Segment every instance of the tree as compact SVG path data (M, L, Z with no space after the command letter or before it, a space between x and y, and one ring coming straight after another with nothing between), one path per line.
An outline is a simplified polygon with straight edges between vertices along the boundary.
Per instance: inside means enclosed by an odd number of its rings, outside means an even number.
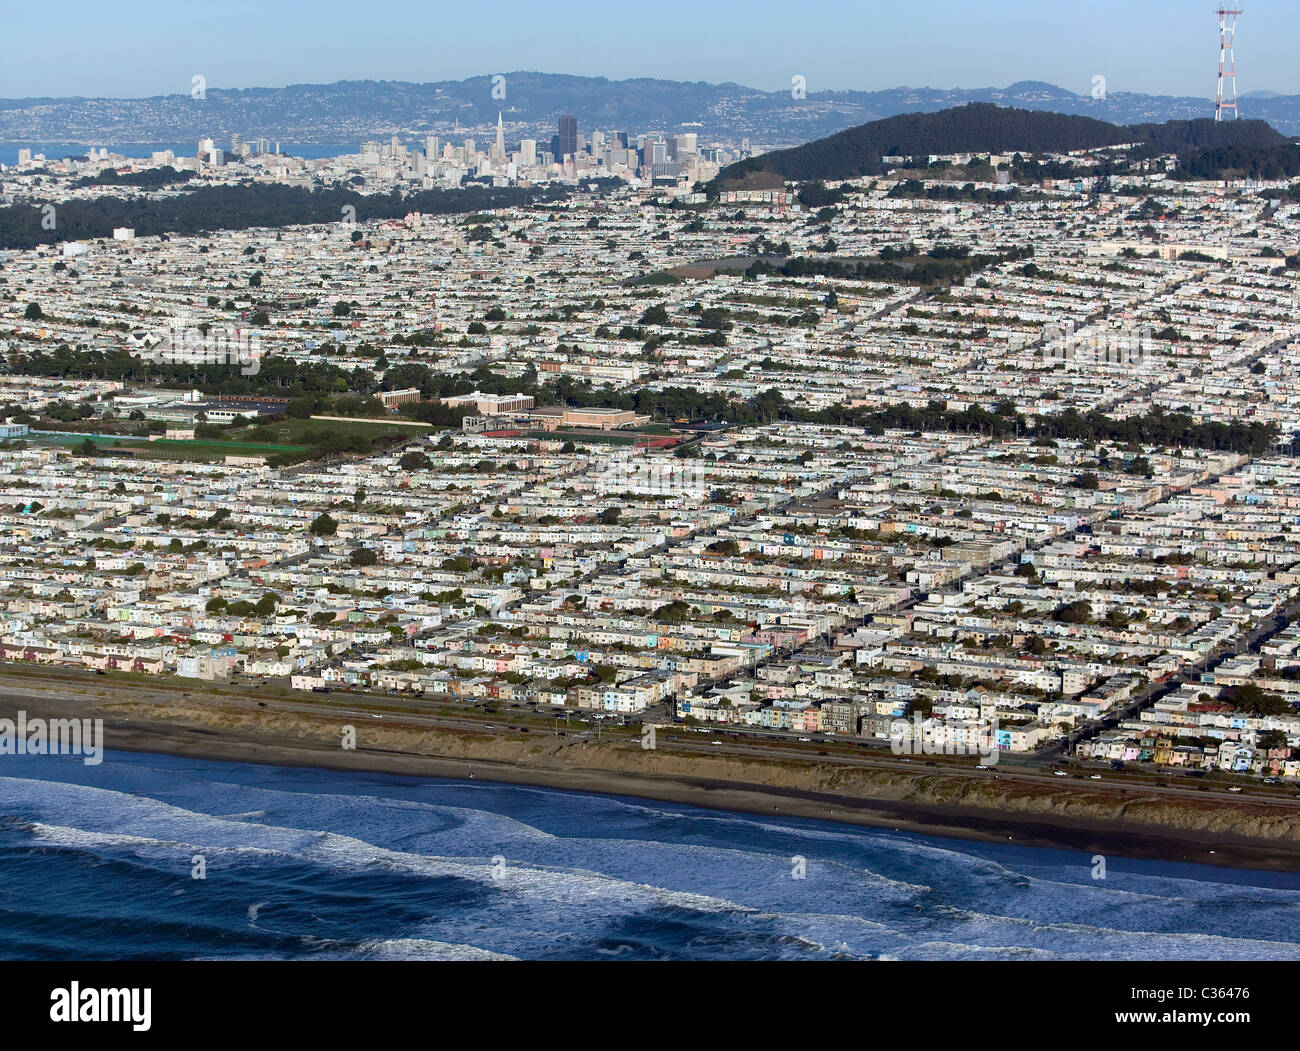
M379 560L377 554L370 548L361 547L352 551L349 557L351 564L358 566L371 566L376 564Z
M430 469L433 465L431 460L425 453L418 451L411 451L404 454L399 460L399 466L404 470L409 471Z
M42 310L38 303L33 302L28 305L24 313L24 317L28 320L33 321L38 321L42 319L44 315Z
M336 520L330 516L327 512L323 512L312 521L310 528L311 533L318 536L335 536L338 524Z
M1054 619L1062 623L1075 624L1084 624L1090 622L1092 617L1091 604L1086 600L1076 600L1061 607L1054 613Z
M1227 690L1223 698L1237 710L1251 715L1280 715L1291 712L1290 705L1278 695L1266 693L1256 683L1245 683Z

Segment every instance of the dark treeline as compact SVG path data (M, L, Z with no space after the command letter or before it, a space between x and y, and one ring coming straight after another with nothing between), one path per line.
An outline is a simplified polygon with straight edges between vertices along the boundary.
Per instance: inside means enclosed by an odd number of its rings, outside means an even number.
M1061 439L1190 448L1261 455L1270 451L1279 439L1276 424L1197 422L1188 414L1154 411L1146 415L1119 419L1095 411L1082 414L1072 407L1059 415L1024 417L1007 402L990 411L976 405L960 411L945 410L939 402L932 401L923 409L905 403L871 411L832 407L815 415L820 422L859 425L878 435L887 430L937 431L984 434L994 437L1022 436L1044 440Z
M890 190L888 197L949 201L964 200L985 203L1003 203L1021 200L1022 192L1017 186L1011 186L1004 189L977 188L974 183L967 183L959 187L949 183L928 185L920 180L912 179L898 184Z
M1149 123L1134 125L1126 129L1133 135L1128 142L1142 142L1156 152L1181 154L1188 151L1234 146L1247 147L1274 147L1284 145L1290 140L1263 120L1238 120L1218 123L1209 117L1189 120L1172 120L1160 123Z
M112 168L105 168L95 175L85 176L72 184L75 189L99 185L121 185L141 187L156 187L189 181L197 177L196 173L189 171L179 171L169 165L160 167L121 173Z
M1033 247L1025 248L1002 246L997 254L968 255L938 246L927 255L889 258L883 255L873 258L858 259L852 258L839 259L794 257L778 265L759 259L746 270L747 277L778 275L788 277L802 277L818 275L844 279L927 286L953 284L988 266L1033 257Z
M882 157L1018 150L1029 152L1063 152L1097 146L1117 145L1130 140L1130 131L1092 118L1001 107L986 103L975 103L934 113L904 114L868 123L795 148L775 151L731 165L721 171L710 187L759 171L773 172L792 180L839 179L882 174Z
M16 374L48 377L111 380L181 389L194 388L211 395L256 395L290 397L338 389L340 380L351 390L371 393L379 387L370 369L363 367L344 369L329 361L302 363L272 355L261 358L255 375L244 375L228 364L156 363L134 355L125 349L112 351L80 350L62 344L51 353L12 351L9 358L10 371Z
M1138 143L1153 153L1191 154L1233 147L1248 150L1281 148L1288 140L1264 121L1215 122L1209 119L1122 126L1087 117L996 106L990 103L974 103L938 112L905 114L872 122L793 148L775 151L728 166L706 187L712 196L754 173L774 173L790 181L846 179L883 174L883 156L913 157L940 154L1009 152L1057 153Z
M1201 149L1179 156L1179 163L1173 174L1174 179L1189 180L1209 180L1234 177L1261 180L1280 180L1300 176L1300 147L1290 145L1281 147L1229 146Z
M1189 414L1159 412L1122 419L1070 408L1058 415L1025 417L1009 402L1000 402L992 411L978 406L949 411L935 400L923 408L904 403L877 409L834 406L814 412L792 405L774 388L742 401L688 387L616 389L562 375L543 385L535 368L517 377L498 376L486 367L456 375L435 372L422 362L381 365L381 372L362 366L346 369L327 361L305 365L272 356L262 359L257 375L245 376L228 366L151 363L127 353L77 352L65 346L48 355L16 353L9 358L12 372L27 375L112 379L199 389L210 395L272 395L292 398L289 414L304 417L316 413L376 415L376 392L417 387L426 401L403 406L402 414L437 425L458 426L467 409L450 409L435 399L477 391L496 394L531 394L538 404L629 409L660 419L758 424L787 420L859 427L866 433L879 435L888 430L972 433L998 437L1015 436L1193 448L1263 455L1279 441L1275 424L1196 422Z
M94 200L71 200L60 203L35 200L0 209L0 248L26 248L63 241L110 237L114 227L132 227L139 237L166 234L195 235L209 230L337 223L345 217L344 208L354 208L356 222L399 218L412 211L434 214L467 213L562 199L569 189L559 186L535 189L472 187L453 190L427 190L409 194L363 195L351 190L318 188L314 190L280 184L249 184L229 186L204 186L176 196L159 199L105 197ZM56 204L56 229L42 229L42 205Z
M801 204L810 209L817 209L833 206L846 200L852 188L847 184L832 188L825 187L821 182L809 182L800 187L797 196Z
M1239 452L1261 455L1269 451L1278 440L1279 431L1275 424L1247 423L1196 422L1189 414L1155 412L1143 416L1117 419L1095 411L1083 415L1071 408L1056 416L1035 418L1034 433L1049 438L1085 439Z

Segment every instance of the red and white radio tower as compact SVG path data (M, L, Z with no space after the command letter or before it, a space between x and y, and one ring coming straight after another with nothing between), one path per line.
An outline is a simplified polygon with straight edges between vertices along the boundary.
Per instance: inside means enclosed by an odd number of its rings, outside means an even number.
M1219 17L1220 31L1220 53L1217 98L1215 117L1216 122L1223 121L1227 110L1231 110L1233 120L1238 115L1234 49L1237 18L1242 13L1242 9L1230 9L1221 7L1216 12ZM1225 101L1225 78L1231 82L1231 101Z

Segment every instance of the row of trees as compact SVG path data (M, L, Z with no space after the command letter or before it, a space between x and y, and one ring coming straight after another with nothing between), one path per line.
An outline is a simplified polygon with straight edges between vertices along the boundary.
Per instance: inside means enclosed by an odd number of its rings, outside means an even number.
M564 199L570 190L558 184L528 189L474 185L452 190L426 190L408 194L366 195L340 188L309 188L251 182L234 185L205 185L179 195L163 198L134 198L104 197L60 201L30 200L0 209L0 248L24 249L60 241L108 238L116 227L133 227L138 237L177 234L191 236L214 230L340 223L348 208L358 221L400 218L411 211L433 214L453 214L522 206ZM55 230L43 228L44 204L57 203Z
M383 390L418 388L425 400L402 406L403 415L439 426L459 426L466 410L449 408L437 400L478 390L491 394L531 394L539 405L604 406L626 409L663 419L759 424L783 419L856 426L876 435L891 430L973 433L999 437L1016 435L1230 451L1262 456L1278 443L1277 425L1252 422L1198 422L1189 415L1155 410L1146 415L1119 419L1094 410L1085 414L1072 407L1057 415L1025 418L1010 401L997 404L991 411L978 405L952 412L935 400L922 407L904 403L873 410L835 406L814 412L793 406L775 387L742 401L688 387L618 389L562 375L543 385L535 368L517 377L504 377L481 367L470 374L438 374L419 361L388 367L381 375L361 366L346 370L330 362L302 364L268 355L257 376L244 376L225 366L154 365L124 351L79 353L64 345L49 355L38 352L11 356L11 369L19 374L72 378L102 378L196 387L210 394L288 394L287 415L303 418L320 413L361 416L376 415L380 410L374 395ZM935 264L960 265L968 259L935 259ZM340 447L326 451L348 451L342 438L326 443Z
M925 255L887 258L883 253L878 257L854 259L791 258L778 265L761 259L754 262L745 273L749 277L776 275L794 278L819 275L843 279L926 286L957 284L977 271L996 264L1031 258L1034 252L1032 247L1002 246L996 254L963 255L955 250L944 251L937 247Z

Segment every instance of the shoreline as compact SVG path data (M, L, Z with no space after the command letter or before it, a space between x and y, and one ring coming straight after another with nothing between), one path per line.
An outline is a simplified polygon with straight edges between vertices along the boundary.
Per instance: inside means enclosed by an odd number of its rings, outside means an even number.
M891 769L824 758L776 759L662 749L646 751L627 740L591 741L490 733L431 723L426 717L387 712L381 724L354 709L306 708L299 700L224 687L197 694L170 686L66 677L56 679L0 672L0 717L103 718L105 749L185 758L525 786L656 801L778 818L817 820L974 842L1013 844L1119 857L1282 872L1300 872L1300 804L1150 792L1139 786L1049 783L1042 773L1009 767L991 779L958 769ZM356 750L343 750L338 732L348 722L358 722Z
M207 760L461 781L471 780L658 801L761 816L818 820L971 842L1002 843L1128 858L1278 872L1300 872L1300 842L1224 836L1218 833L1188 829L1124 828L1079 818L1045 820L987 808L878 799L710 778L577 768L550 769L490 758L438 756L394 749L364 748L348 751L321 741L173 724L154 720L121 722L105 733L107 749Z

